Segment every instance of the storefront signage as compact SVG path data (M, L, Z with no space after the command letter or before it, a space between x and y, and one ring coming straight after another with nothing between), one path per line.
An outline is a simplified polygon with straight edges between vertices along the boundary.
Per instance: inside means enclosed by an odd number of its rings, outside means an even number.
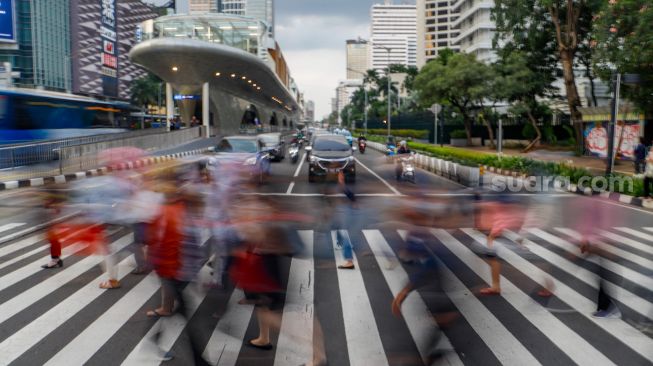
M16 43L16 30L15 7L15 0L0 0L0 42Z
M117 44L118 41L116 31L117 31L116 16L116 0L99 0L101 5L100 24L101 22L100 33L102 45L101 65L103 84L103 95L115 97L118 96L118 70L119 66L118 62L119 58Z

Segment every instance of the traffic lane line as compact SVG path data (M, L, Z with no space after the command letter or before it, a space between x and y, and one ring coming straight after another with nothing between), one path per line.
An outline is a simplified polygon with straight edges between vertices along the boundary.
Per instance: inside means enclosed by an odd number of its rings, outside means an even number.
M385 180L372 170L362 163L359 159L355 157L355 161L383 183L385 185L396 195L403 195L398 190L391 185Z
M292 189L294 188L295 182L293 182L295 181L291 182L286 193L286 195L288 195L292 194Z
M307 154L305 151L300 160L300 161L299 165L296 170L293 177L298 177L304 162L305 162Z

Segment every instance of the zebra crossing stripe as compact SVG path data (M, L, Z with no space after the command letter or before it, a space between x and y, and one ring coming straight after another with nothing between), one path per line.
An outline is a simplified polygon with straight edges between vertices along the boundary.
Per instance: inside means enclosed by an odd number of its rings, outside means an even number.
M643 232L626 227L615 227L615 229L620 231L637 237L641 239L647 240L653 242L653 235L648 234Z
M27 223L11 223L7 224L0 226L0 233L25 225Z
M540 246L529 240L524 240L524 244L528 245L528 249L535 254L555 266L593 288L598 289L598 282L595 274L582 267L577 265L549 250ZM644 316L649 318L653 317L653 305L652 303L613 283L606 280L605 282L606 288L618 301ZM520 237L515 233L507 230L504 234L506 238L515 241Z
M46 238L41 234L37 234L21 240L12 244L7 245L1 248L0 249L0 258L8 255L14 252L25 248L28 246L33 245L42 241Z
M618 243L623 244L648 254L653 254L653 246L647 245L626 237L613 233L601 229L600 233L601 235L614 241Z
M39 342L50 333L67 321L106 291L98 287L98 283L105 277L102 274L93 280L76 292L62 301L45 313L0 343L0 354L2 354L3 362L8 364L12 362ZM125 267L132 267L134 262L132 255L120 262L119 266L124 268L123 273L118 279L120 279L127 275L129 272Z
M222 315L211 336L203 353L203 358L212 365L221 366L232 366L236 365L245 334L254 309L254 305L241 305L237 303L245 296L243 291L239 289L234 289L228 303L226 313Z
M279 337L277 343L274 366L290 365L299 365L313 360L314 349L313 345L314 321L314 265L313 250L314 242L313 231L303 230L298 232L299 236L302 241L304 250L302 257L293 257L291 263L285 303ZM320 336L318 342L322 342L321 346L316 344L316 349L323 350L323 340Z
M101 256L93 255L85 258L55 275L24 291L4 303L0 304L0 324L34 303L65 285L72 280L102 262L104 258ZM133 234L128 234L114 242L116 250L121 250L133 241ZM25 266L15 273L24 270L29 270L33 275L34 269L30 266ZM4 282L4 278L0 278L0 282Z
M653 362L653 354L650 349L653 349L653 339L645 336L639 331L627 323L619 319L612 319L608 323L601 319L596 319L590 315L594 310L596 306L594 302L579 294L571 288L554 278L552 279L556 287L556 296L578 311L585 317L598 326L622 341L627 346L646 359ZM500 256L513 267L537 283L544 286L544 278L549 275L537 267L506 248L502 248ZM481 243L486 243L486 236L475 230L471 229L460 229L475 240ZM495 243L497 247L502 247L501 242L497 240ZM555 342L555 338L550 340Z
M653 278L647 276L620 264L610 260L606 260L601 263L595 256L590 256L584 259L595 264L603 266L610 271L641 285L647 288L653 288ZM532 232L541 237L549 242L562 248L575 256L581 256L580 250L574 245L557 237L537 229ZM570 229L556 228L556 230L576 239L580 239L581 235L577 232ZM620 253L615 246L606 244L601 247L608 252L615 254ZM625 252L629 255L623 258L630 260L635 260L633 253ZM638 265L643 262L637 261Z
M354 253L353 260L357 270L338 270L337 272L346 337L350 365L389 365L387 360L367 293L358 262ZM338 261L336 232L332 230L331 235L333 248L336 260Z
M422 359L425 363L433 350L432 346L429 342L430 336L438 327L421 296L417 293L413 293L407 297L402 306L402 314ZM396 297L408 282L408 275L399 262L382 234L377 230L363 230L363 233L372 251L384 277L394 297ZM457 365L462 366L463 363L456 352L445 352L445 359L449 365ZM440 345L444 350L454 350L448 338L444 335Z
M47 362L46 365L81 365L86 363L133 315L147 300L159 290L160 286L159 280L154 273L150 273L117 302L85 329L73 340Z
M505 277L501 276L502 297L521 314L528 314L527 320L543 333L546 337L571 359L578 364L613 365L609 359L580 336L574 332L539 304L535 302L525 293ZM487 264L464 245L444 230L435 229L431 232L457 257L488 284L492 283Z

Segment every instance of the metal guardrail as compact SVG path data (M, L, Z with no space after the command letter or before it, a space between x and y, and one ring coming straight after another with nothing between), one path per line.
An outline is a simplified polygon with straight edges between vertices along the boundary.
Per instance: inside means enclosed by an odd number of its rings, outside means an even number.
M111 134L109 139L98 139L88 142L80 143L81 139L77 139L76 144L68 145L70 141L58 141L59 145L53 142L0 148L0 181L6 181L27 179L73 173L99 167L102 162L99 159L99 152L116 147L136 147L147 151L156 150L179 145L193 140L202 137L201 127L194 127L177 131L166 132L162 130L142 130L147 132L142 132L126 134Z
M61 139L36 142L4 145L0 145L0 169L9 169L58 160L58 154L56 150L69 146L94 143L102 141L133 137L155 134L165 132L160 129L145 129L147 130L130 131L118 133L107 133L89 136L85 136Z

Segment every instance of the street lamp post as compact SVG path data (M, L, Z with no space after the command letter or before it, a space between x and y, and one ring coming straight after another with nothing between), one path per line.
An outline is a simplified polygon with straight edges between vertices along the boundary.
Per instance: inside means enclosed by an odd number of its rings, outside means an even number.
M608 129L608 145L606 171L606 175L612 174L614 168L615 158L615 148L614 144L617 121L618 121L620 97L620 91L622 82L631 85L637 85L641 83L641 78L639 74L625 74L615 73L613 76L613 96L611 108L611 117Z

